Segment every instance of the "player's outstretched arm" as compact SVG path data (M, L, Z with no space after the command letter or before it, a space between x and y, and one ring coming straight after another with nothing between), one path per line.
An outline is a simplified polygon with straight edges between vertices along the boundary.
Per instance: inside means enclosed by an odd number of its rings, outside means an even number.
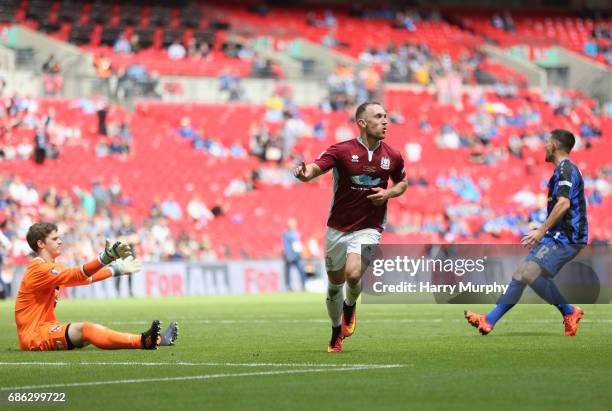
M130 255L126 258L117 260L114 262L96 272L92 275L85 279L80 281L67 284L65 285L67 286L88 285L97 282L105 280L112 277L118 277L124 275L130 275L139 271L141 271L142 267L141 262Z
M307 182L319 176L323 173L320 167L313 163L307 165L302 161L298 167L296 167L292 170L292 174L298 179L303 182Z

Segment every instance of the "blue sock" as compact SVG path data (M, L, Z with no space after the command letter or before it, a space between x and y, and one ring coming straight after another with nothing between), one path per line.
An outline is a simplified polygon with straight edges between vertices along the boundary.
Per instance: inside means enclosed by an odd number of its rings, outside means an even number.
M508 311L518 302L526 285L514 278L509 285L505 293L501 295L497 302L496 307L487 314L486 319L492 326Z
M554 283L551 278L540 275L531 285L531 288L544 300L558 308L562 315L573 314L573 307L569 305Z
M569 315L574 313L574 309L572 305L568 304L560 304L556 306L563 316Z

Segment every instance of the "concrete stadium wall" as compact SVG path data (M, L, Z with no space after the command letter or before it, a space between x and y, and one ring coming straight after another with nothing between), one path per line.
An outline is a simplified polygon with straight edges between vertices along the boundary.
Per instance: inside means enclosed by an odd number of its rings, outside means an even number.
M555 47L554 50L557 53L559 66L564 66L568 68L568 87L580 90L591 97L598 99L601 103L608 100L612 91L612 71L602 64L588 59L570 50L560 47Z
M213 103L228 102L228 93L219 91L219 82L217 78L162 76L162 82L172 81L182 84L183 94L178 97L162 91L163 99L169 101L179 101ZM300 105L317 105L327 94L327 90L324 84L320 82L312 80L302 80L296 79L289 82L292 89L295 102ZM242 82L244 90L245 101L254 104L264 104L272 94L277 82L276 80L256 79L244 79Z
M530 62L512 56L502 49L498 47L490 45L485 45L481 47L492 59L520 73L526 75L529 86L543 88L547 86L547 75L545 70Z

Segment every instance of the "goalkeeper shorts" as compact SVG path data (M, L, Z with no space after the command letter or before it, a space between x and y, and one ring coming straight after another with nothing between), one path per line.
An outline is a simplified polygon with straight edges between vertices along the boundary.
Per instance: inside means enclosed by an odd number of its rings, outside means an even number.
M67 332L69 324L49 323L41 323L36 329L25 341L20 341L20 348L24 351L43 351L66 350L74 349L74 346L68 341Z

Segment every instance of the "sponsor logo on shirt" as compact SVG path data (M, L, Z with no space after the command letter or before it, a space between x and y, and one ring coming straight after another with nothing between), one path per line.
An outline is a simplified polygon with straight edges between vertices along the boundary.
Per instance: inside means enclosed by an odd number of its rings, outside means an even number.
M351 180L354 184L362 186L376 186L380 184L381 182L381 178L372 178L371 176L365 175L353 175L352 177L351 175Z
M385 170L389 170L390 168L390 158L386 157L382 157L381 160L381 168Z
M52 327L51 327L49 331L49 333L53 333L60 330L61 326L60 325L56 325Z
M351 160L353 162L358 162L359 160L359 156L357 155L352 155Z

